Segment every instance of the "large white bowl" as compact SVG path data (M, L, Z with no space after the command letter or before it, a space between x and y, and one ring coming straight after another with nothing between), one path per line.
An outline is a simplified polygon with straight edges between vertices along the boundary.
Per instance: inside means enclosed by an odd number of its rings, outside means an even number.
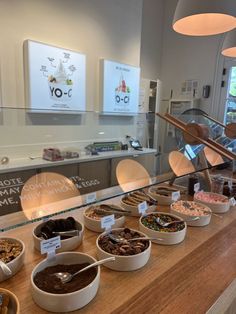
M201 203L209 207L212 211L212 212L217 213L223 213L227 212L230 208L230 202L228 198L227 197L220 194L218 194L210 192L204 192L205 194L210 195L216 195L224 197L226 199L228 199L228 201L224 203L208 202L203 201L199 199L198 200L197 194L199 193L195 193L194 196L194 201Z
M158 204L161 205L169 205L173 203L175 201L172 198L172 196L167 196L156 193L158 192L153 192L155 191L157 187L154 186L149 188L148 193L151 197L158 201ZM166 186L158 186L158 188L161 187L165 187L166 189ZM175 190L177 189L173 189L173 192L177 191ZM179 198L177 199L180 199L180 195Z
M4 293L8 295L10 299L9 301L8 310L7 314L20 314L20 305L18 299L15 294L10 291L6 289L0 288L0 294L3 293Z
M82 243L84 232L84 225L81 223L77 221L76 222L76 226L77 224L79 231L81 225L82 229L79 234L79 236L77 236L71 237L67 239L61 240L61 248L57 249L56 251L57 253L61 252L65 252L70 251L75 249ZM39 234L41 229L45 224L47 222L43 222L38 225L33 229L33 234L32 232L33 237L34 245L35 248L40 251L40 244L42 240L38 236L37 238L36 234Z
M101 225L101 220L97 220L87 216L86 213L89 209L88 207L83 213L84 223L85 227L90 230L96 232L104 232L105 230L105 228L102 228ZM111 227L112 229L117 228L119 228L123 226L125 222L125 216L122 216L116 219L115 220L115 224Z
M163 232L157 231L150 229L143 225L141 221L143 217L142 216L139 220L139 229L149 237L158 238L162 240L153 240L151 241L158 244L167 245L172 245L177 244L183 241L186 235L187 227L186 223L185 222L185 227L183 230L175 232ZM144 217L154 213L154 215L161 214L168 215L177 219L181 219L180 217L176 215L163 212L155 212L144 215Z
M204 210L209 212L209 214L202 215L198 216L197 215L185 214L175 209L174 210L174 205L179 202L174 202L176 203L171 204L171 211L172 213L177 215L183 219L184 220L190 220L190 221L187 221L187 225L190 226L205 226L209 224L211 219L211 209L203 204L199 203L203 208ZM200 219L191 221L192 218L193 219L195 217L200 217L198 218ZM196 203L198 202L193 202ZM191 201L190 203L192 203Z
M1 282L12 277L13 276L20 270L24 263L25 253L25 247L24 243L20 240L16 238L6 237L0 237L1 240L8 240L14 243L20 243L21 247L22 245L22 250L20 254L14 259L8 263L5 264L11 269L12 273L11 275L7 275L4 273L3 272L1 268L0 269L0 282Z
M55 259L46 259L39 263L33 270L31 276L31 288L32 296L36 304L47 311L64 313L65 312L74 311L83 307L89 303L95 296L97 292L99 286L100 280L100 267L98 266L97 270L97 274L95 278L89 285L84 288L77 291L71 293L61 294L55 294L46 292L38 288L35 284L33 280L34 276L39 272L50 266L54 266L58 264L63 264L68 265L73 264L90 263L96 262L96 259L89 255L83 253L73 252L67 252L63 253L57 254Z
M151 249L151 241L149 241L149 245L147 249L141 253L135 255L125 256L121 256L112 254L105 251L99 246L98 242L101 236L105 235L108 232L104 232L98 237L96 241L97 255L99 259L107 258L110 257L115 256L115 260L111 262L104 264L104 266L116 271L133 271L142 268L148 261L150 257ZM139 231L133 229L129 229L138 232L141 236L146 237L146 235ZM124 229L122 228L116 228L118 229L113 229L118 231Z

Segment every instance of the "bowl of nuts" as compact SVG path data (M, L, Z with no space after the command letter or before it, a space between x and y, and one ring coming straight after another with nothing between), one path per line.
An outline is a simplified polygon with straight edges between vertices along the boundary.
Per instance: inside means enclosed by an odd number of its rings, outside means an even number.
M20 269L23 266L24 262L25 251L25 247L24 243L20 240L15 238L5 237L0 237L0 261L6 264L10 270L12 274L6 274L8 273L4 272L2 267L0 267L0 282L5 280L15 275Z
M144 266L148 261L150 256L151 248L151 241L143 239L147 236L139 231L133 229L125 228L118 228L116 229L110 230L103 233L98 237L96 242L97 254L100 259L115 256L115 261L109 262L103 265L115 271L131 271L136 270ZM143 240L139 240L140 237Z
M3 314L20 314L20 306L19 301L16 295L9 290L2 288L0 288L0 313Z

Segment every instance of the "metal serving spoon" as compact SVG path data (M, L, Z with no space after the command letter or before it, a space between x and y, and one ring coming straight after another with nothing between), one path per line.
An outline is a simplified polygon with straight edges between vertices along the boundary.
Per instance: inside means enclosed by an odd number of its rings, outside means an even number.
M156 218L156 223L163 227L168 227L170 225L174 223L189 222L195 221L200 219L201 218L197 216L195 217L191 218L193 219L183 220L175 220L170 222L166 222L159 217Z
M114 261L115 259L115 257L108 257L110 258L103 259L95 262L74 273L72 274L68 272L60 272L52 274L51 275L51 276L55 276L60 279L63 284L70 282L73 278L74 277L80 273L86 271L86 270L99 265L103 264L107 262Z
M149 237L142 237L136 238L126 239L123 237L122 236L109 233L108 235L110 239L117 243L125 243L133 241L146 240L154 240L163 241L163 239L154 237L153 238Z
M63 231L59 231L57 232L55 231L51 232L55 235L60 236L66 236L70 237L79 236L80 232L79 230L75 229L75 230Z
M0 267L5 275L9 276L12 275L12 271L11 270L7 265L7 264L0 260Z

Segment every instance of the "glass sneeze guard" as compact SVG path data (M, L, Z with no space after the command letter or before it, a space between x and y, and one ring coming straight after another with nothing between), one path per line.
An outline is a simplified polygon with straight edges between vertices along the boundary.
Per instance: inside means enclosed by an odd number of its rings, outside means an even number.
M173 178L173 173L168 162L169 153L173 151L182 152L195 168L189 172L202 171L212 167L208 164L202 164L198 156L204 147L191 147L184 143L178 131L174 134L169 135L167 123L164 130L160 131L160 122L157 116L155 122L160 133L164 132L164 140L157 137L153 147L148 147L148 119L147 114L143 113L132 116L105 116L95 112L84 112L80 116L76 113L70 114L49 114L42 112L32 113L25 109L1 108L0 115L0 158L5 157L10 158L7 162L0 165L0 231L5 231L12 228L51 217L60 213L68 213L88 205L103 201L110 201L114 198L139 189L145 189L151 186L165 182ZM58 149L65 154L62 160L50 161L42 159L44 147ZM142 145L142 150L136 150L130 147L129 138L138 139ZM99 151L95 152L87 151L86 147L94 143L99 143ZM66 152L77 152L80 157L72 158L66 158ZM211 127L211 136L216 137L215 133L221 133L217 127ZM125 147L117 147L113 145L121 142ZM200 119L196 114L193 121ZM193 116L184 118L192 121ZM161 152L157 150L159 146L163 147Z

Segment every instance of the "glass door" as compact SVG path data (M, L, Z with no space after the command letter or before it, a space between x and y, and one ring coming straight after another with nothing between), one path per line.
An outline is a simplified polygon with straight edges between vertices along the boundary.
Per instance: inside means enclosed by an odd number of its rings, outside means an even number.
M236 122L236 65L232 67L231 66L228 84L228 87L226 100L225 113L224 122L227 124L232 122Z
M236 122L236 59L229 59L225 61L225 65L224 69L222 82L221 99L221 104L219 110L219 116L221 121L226 124L233 122Z

